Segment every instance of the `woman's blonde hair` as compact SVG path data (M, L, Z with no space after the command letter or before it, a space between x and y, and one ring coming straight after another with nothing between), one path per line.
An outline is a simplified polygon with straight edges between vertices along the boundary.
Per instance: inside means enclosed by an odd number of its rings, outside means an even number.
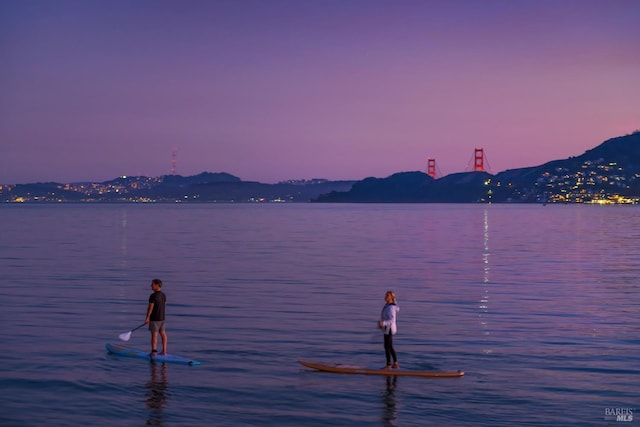
M392 299L395 304L396 300L396 296L394 292L392 291L387 291L385 295L385 299L387 295L388 296L391 296Z

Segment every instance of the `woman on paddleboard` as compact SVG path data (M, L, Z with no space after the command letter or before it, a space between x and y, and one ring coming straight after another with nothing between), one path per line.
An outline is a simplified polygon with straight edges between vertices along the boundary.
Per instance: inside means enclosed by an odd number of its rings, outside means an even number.
M385 295L385 305L382 310L381 314L381 318L378 322L378 327L384 332L384 344L386 360L386 365L384 369L399 368L396 353L393 346L393 336L397 331L397 323L396 325L397 314L400 310L397 304L395 293L392 291L387 291ZM393 364L391 364L391 359L393 359Z

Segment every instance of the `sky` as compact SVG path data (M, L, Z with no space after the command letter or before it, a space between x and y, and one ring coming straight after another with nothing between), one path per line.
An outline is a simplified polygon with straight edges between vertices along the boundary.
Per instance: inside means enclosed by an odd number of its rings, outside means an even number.
M123 175L162 176L174 172L184 176L208 172L227 172L244 180L271 183L292 179L358 180L408 171L426 171L427 158L435 158L439 176L471 170L475 148L483 148L488 172L540 165L548 161L579 155L608 139L640 130L640 0L222 0L108 0L0 0L0 183L104 181Z

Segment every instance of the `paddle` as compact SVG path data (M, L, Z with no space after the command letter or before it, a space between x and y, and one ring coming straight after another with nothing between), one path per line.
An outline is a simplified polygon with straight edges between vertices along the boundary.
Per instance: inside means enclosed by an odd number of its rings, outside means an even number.
M129 341L129 340L131 336L132 332L146 325L146 323L144 323L125 333L123 333L119 335L119 338L124 341Z

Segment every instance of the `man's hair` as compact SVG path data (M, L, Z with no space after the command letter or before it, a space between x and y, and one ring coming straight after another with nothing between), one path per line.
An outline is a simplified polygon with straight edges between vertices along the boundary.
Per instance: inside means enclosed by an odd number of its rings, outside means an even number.
M159 286L160 287L162 287L162 281L159 279L153 279L152 282L152 284L155 284Z

